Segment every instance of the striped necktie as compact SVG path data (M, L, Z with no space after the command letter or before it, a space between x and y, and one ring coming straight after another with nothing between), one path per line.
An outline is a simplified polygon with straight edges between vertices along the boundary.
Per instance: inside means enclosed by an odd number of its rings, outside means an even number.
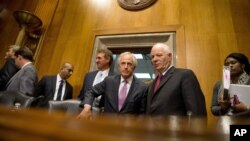
M119 109L120 111L125 101L127 93L127 82L128 84L127 80L124 80L123 83L123 85L119 93L119 102L118 100L119 104Z
M157 76L157 79L154 86L154 94L158 88L160 84L160 82L163 76L164 75L160 74Z

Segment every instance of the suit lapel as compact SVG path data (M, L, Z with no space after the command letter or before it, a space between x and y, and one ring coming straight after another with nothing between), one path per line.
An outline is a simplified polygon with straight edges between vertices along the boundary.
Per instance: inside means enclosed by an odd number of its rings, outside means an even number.
M98 70L94 72L93 73L93 74L90 79L90 81L91 87L93 85L95 78L98 72Z
M19 70L8 82L6 85L6 87L8 87L10 83L18 77L20 76L21 73L22 75L23 70Z
M125 107L129 98L132 97L134 89L135 87L136 89L137 85L136 87L137 83L135 76L133 76L133 79L129 90L126 98L123 106L121 109L123 109L123 107Z
M119 90L120 80L121 82L120 77L122 76L119 75L115 76L115 81L111 82L114 84L112 84L114 87L112 94L111 92L112 96L111 95L112 99L113 102L110 103L114 103L114 105L113 105L117 112L118 110L119 112L118 105L118 100Z
M12 81L14 80L21 75L22 75L22 74L26 68L30 66L31 64L32 63L28 64L19 70L9 81L7 85Z
M167 71L167 72L163 77L158 88L154 94L153 89L153 88L156 80L155 79L152 88L151 86L152 90L151 88L151 93L153 93L152 97L154 97L154 95L156 95L161 87L166 83L167 83L167 82L172 76L174 72L175 68L173 67L171 68L169 68L171 69Z
M53 80L49 82L51 82L52 90L53 93L52 94L54 97L56 86L56 82L57 84L56 79L57 81L57 76L54 76L54 78L53 76L51 80Z
M65 87L65 91L63 99L64 101L66 99L69 89L69 85L67 81L65 81L66 83Z

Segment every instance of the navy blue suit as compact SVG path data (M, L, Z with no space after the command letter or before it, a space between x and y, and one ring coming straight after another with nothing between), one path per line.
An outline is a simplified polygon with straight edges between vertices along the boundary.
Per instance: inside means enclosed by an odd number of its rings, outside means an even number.
M41 96L41 95L44 96L43 100L37 105L41 107L46 107L48 106L48 102L49 100L53 100L54 95L56 87L57 74L52 76L46 76L42 77L42 78L39 82L36 89L35 94L36 97ZM68 99L72 99L73 89L73 88L66 80L66 84L65 93L63 99L64 100Z

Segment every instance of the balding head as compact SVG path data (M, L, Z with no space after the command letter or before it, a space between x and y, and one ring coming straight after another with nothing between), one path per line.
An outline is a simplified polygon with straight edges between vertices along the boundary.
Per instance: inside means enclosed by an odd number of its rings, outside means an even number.
M65 62L60 69L60 70L59 74L61 78L65 80L69 78L72 74L74 70L74 66L70 63L69 62Z
M170 48L170 47L163 43L157 43L155 44L154 44L151 50L150 57L151 55L151 61L154 67L157 72L162 73L168 69L172 62L172 52Z

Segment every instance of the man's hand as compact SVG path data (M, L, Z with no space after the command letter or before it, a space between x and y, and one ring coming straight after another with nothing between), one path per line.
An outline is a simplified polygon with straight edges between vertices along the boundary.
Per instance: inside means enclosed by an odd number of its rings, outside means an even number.
M75 118L79 119L92 119L92 117L91 106L89 105L84 105L84 107L80 114Z

